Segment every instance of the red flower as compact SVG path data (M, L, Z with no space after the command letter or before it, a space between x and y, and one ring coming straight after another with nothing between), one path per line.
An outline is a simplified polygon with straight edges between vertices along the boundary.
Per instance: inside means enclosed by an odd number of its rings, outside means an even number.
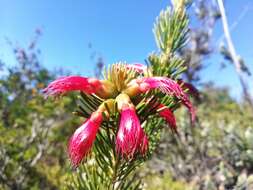
M78 128L70 139L68 148L69 156L73 166L77 167L83 159L90 151L95 140L98 131L103 119L102 113L103 111L106 117L110 118L110 113L116 113L115 105L117 105L118 110L121 114L120 121L116 137L116 151L123 157L128 158L132 158L137 154L145 155L147 153L149 144L148 138L141 126L140 122L135 110L135 105L131 102L131 98L151 90L157 89L168 95L175 97L179 100L190 110L192 123L195 119L195 111L187 95L184 90L186 84L179 80L178 82L166 77L140 77L131 80L134 75L129 75L128 77L129 70L147 76L152 75L152 74L145 65L140 64L126 65L118 64L113 66L109 72L106 80L101 80L77 76L69 76L60 78L50 83L43 91L48 96L58 96L73 91L81 91L87 94L94 94L100 98L102 102L96 111L87 119L83 125ZM159 115L165 119L173 131L177 130L175 117L174 116L170 109L161 104L157 109L161 108ZM118 76L110 76L113 75L120 75Z
M143 156L144 155L146 154L148 150L148 146L149 144L147 136L142 129L143 132L141 133L142 137L139 139L143 139L142 140L140 144L140 148L139 146L140 150L140 152Z
M83 77L77 76L69 76L65 77L62 77L50 83L47 88L46 87L43 91L46 95L47 96L55 96L62 95L68 92L73 91L82 91L88 94L94 93L95 92L99 89L101 88L101 82L97 79Z
M191 114L191 121L194 122L195 120L195 110L189 99L187 95L182 89L178 83L171 79L166 77L142 77L144 78L140 78L132 80L128 85L128 89L126 91L127 94L133 95L137 95L137 94L146 92L150 90L156 89L160 89L163 93L173 96L174 96L179 99L183 101L182 102L189 110Z
M138 152L144 154L145 154L148 148L148 141L146 136L142 128L141 127L140 122L137 116L134 108L129 106L126 106L122 108L121 113L120 124L116 139L116 145L117 151L125 157L130 158L136 153Z
M89 153L95 140L97 132L102 121L102 113L98 111L92 114L90 118L86 120L84 124L77 129L72 136L69 141L68 151L70 159L74 167L77 167L85 156Z
M160 116L166 120L166 121L169 125L172 130L172 131L177 132L177 128L176 121L175 117L171 110L164 105L162 104L161 103L158 107L158 109L162 108L162 109L159 113Z

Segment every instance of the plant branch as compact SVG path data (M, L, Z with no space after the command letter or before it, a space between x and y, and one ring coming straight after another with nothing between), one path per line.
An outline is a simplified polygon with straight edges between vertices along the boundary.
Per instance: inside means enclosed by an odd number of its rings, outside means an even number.
M225 38L227 42L229 52L231 53L232 62L235 68L235 70L239 78L243 91L243 93L247 102L248 102L252 109L253 109L253 101L249 92L247 83L246 82L244 78L244 75L242 70L241 65L239 61L238 56L235 49L229 30L227 19L223 2L223 0L217 0L220 11L222 22L224 33Z

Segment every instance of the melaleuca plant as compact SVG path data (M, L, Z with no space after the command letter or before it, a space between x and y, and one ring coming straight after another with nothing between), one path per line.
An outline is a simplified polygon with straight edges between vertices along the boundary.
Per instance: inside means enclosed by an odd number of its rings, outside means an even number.
M188 108L191 115L191 121L194 122L195 116L195 111L189 99L187 92L195 92L195 89L181 80L179 75L186 69L183 66L183 60L177 56L177 51L183 46L186 41L188 20L185 12L184 1L174 1L173 7L161 12L154 27L154 31L159 49L159 51L150 55L147 61L148 65L137 64L117 63L107 67L104 72L104 79L102 80L78 76L70 76L62 77L52 82L44 89L44 93L48 96L58 97L73 91L79 92L78 100L79 104L75 114L85 118L83 124L77 128L69 141L68 150L69 157L73 167L77 170L77 176L73 173L73 178L68 187L71 189L141 189L141 182L135 178L135 169L148 158L149 158L159 141L160 133L162 128L169 126L174 133L177 133L176 121L173 113L181 104Z

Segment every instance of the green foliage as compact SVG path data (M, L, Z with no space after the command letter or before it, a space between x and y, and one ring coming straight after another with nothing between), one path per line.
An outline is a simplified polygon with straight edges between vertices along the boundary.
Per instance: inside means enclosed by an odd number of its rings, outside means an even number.
M218 89L210 86L203 89L202 103L198 107L198 112L199 122L194 128L190 128L188 120L185 120L185 114L184 110L180 110L177 114L178 125L181 129L179 131L179 137L172 136L167 132L163 133L162 141L155 153L153 158L146 166L147 168L143 172L147 171L147 177L152 171L159 177L161 173L170 173L172 178L181 179L184 181L189 181L189 185L193 185L194 189L203 189L212 190L220 188L229 189L237 187L237 189L250 188L252 184L251 179L251 172L253 163L252 156L253 147L252 144L253 129L252 122L253 117L248 105L240 105L229 96L227 89Z
M165 11L161 11L161 12L154 26L154 32L157 45L160 50L159 54L152 53L148 59L151 65L153 70L153 74L159 76L167 76L171 78L176 79L186 69L183 65L184 62L177 54L180 50L185 44L187 40L188 28L188 19L186 13L184 9L180 10L175 9L168 7Z
M184 10L180 11L179 10L168 7L165 11L161 11L160 16L158 17L154 27L154 32L157 45L162 52L163 53L167 55L176 53L176 51L179 51L185 44L187 40L188 24L188 20Z
M50 72L39 64L39 51L34 45L26 50L22 48L13 47L17 62L17 66L8 68L4 67L6 71L6 75L0 78L0 130L0 183L4 189L42 189L56 189L60 183L52 180L54 178L47 177L50 172L52 173L52 169L42 170L41 167L46 164L40 161L43 159L50 158L53 154L58 154L58 159L62 161L60 165L56 159L50 161L55 163L54 167L66 166L64 159L62 156L65 148L62 142L66 140L65 133L67 136L70 132L70 128L65 128L74 124L74 120L72 119L70 113L64 111L73 105L73 101L69 98L65 98L57 103L46 101L40 93L41 89L45 87L46 83L54 78L54 74ZM58 146L62 148L56 153L52 150ZM57 105L58 109L54 110Z
M194 188L192 186L185 182L178 180L173 180L170 174L171 173L167 173L160 175L159 174L153 175L155 174L150 174L146 176L145 175L144 184L144 189L153 190L183 190L185 189L190 190L194 190Z

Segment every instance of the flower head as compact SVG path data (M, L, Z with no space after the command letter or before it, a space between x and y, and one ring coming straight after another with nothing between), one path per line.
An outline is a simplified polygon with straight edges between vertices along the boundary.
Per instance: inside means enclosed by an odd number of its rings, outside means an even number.
M87 156L91 149L104 116L109 119L114 113L119 112L120 114L120 123L118 127L112 127L112 130L117 133L115 142L116 146L116 151L124 158L130 159L139 154L145 155L147 153L149 146L149 142L148 137L142 127L136 111L136 105L132 104L131 97L136 104L145 102L147 97L141 95L151 90L159 90L167 95L172 96L179 100L190 110L192 122L195 120L195 111L187 95L184 91L184 85L187 85L181 81L175 81L166 77L147 77L152 75L152 70L141 64L121 64L112 65L105 74L105 80L101 80L78 76L69 76L60 78L50 83L43 91L48 96L56 96L63 95L72 91L81 91L87 94L93 94L92 98L97 98L97 101L89 107L94 111L97 107L97 111L93 112L89 118L75 131L69 142L68 150L70 159L74 167L77 167L83 159ZM152 107L152 103L148 101L146 103L151 106L151 110L156 109L160 116L166 120L170 127L175 132L177 132L175 117L169 108L162 104L157 107ZM152 110L148 115L154 113ZM88 96L86 101L90 101ZM90 113L86 111L86 115Z
M98 111L92 114L90 118L87 119L83 125L82 125L76 130L72 136L69 141L68 151L70 159L74 167L77 167L83 159L90 151L95 140L97 132L102 121L102 113Z

